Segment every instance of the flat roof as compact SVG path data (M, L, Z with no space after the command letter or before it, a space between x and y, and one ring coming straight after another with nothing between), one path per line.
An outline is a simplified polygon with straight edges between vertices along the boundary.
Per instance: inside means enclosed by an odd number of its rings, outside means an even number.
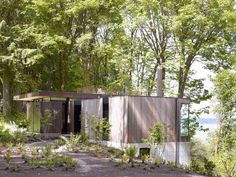
M84 93L76 92L69 92L51 91L37 91L39 92L34 92L18 95L14 96L13 99L13 100L18 101L30 101L46 99L55 100L59 100L68 98L75 99L91 99L104 98L120 96L124 97L123 96L125 95L115 95L97 94ZM177 99L182 102L190 103L190 100L186 98L169 97L151 96L146 96L142 95L138 96L139 95L127 95L125 96L132 97L149 97L158 98L173 99Z
M41 91L37 92L33 92L19 95L14 96L13 99L13 100L18 101L30 101L49 98L59 98L57 99L64 98L81 99L94 99L104 97L108 97L107 95L103 94L91 94L76 92L68 92L50 91Z

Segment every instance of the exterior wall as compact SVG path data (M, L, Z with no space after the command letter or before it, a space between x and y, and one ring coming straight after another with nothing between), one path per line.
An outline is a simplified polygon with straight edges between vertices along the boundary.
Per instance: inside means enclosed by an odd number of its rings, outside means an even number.
M47 132L48 133L61 133L62 131L62 127L63 123L62 121L65 115L64 114L64 108L65 110L63 103L63 102L56 101L53 101L49 102L40 102L41 104L41 115L44 116L45 112L45 110L52 110L56 111L56 116L52 123L52 126L49 126L49 128ZM43 132L42 129L44 127L41 127L41 132Z
M96 118L102 118L102 113L103 107L102 109L103 101L101 97L100 99L96 99L84 100L81 101L81 112L83 116L83 118L85 129L85 133L90 137L88 138L94 140L95 138L94 133L92 129L93 125L93 119Z
M114 97L110 97L109 100L109 122L111 126L110 141L110 142L115 143L119 143L117 144L123 143L127 143L128 141L128 136L127 132L128 132L127 122L128 118L128 106L127 102L128 98L127 96L118 96Z
M173 163L177 164L190 165L190 143L188 142L179 142L181 143L173 142L165 142L167 143L162 143L162 144L154 148L154 147L151 148L151 152L152 157L158 157L163 159L163 160L175 162ZM138 151L137 152L136 156L139 156L140 154L140 148L147 148L147 145L143 143L120 143L109 141L105 144L110 147L114 147L121 150L129 146L131 146L136 147ZM177 147L179 146L179 151L177 151Z
M68 112L67 127L67 131L71 133L75 132L74 131L74 101L70 100L68 103Z
M181 141L179 130L180 132L179 122L179 118L180 114L179 110L182 103L188 104L190 102L183 99L170 98L150 97L128 96L118 96L109 98L109 121L111 125L111 131L110 140L106 145L122 149L129 145L137 147L139 152L140 148L145 148L148 146L143 143L143 139L147 137L149 133L149 128L153 127L154 124L158 122L164 123L168 127L166 131L167 137L167 142L163 143L155 148L151 147L151 152L154 157L160 157L167 161L171 161L177 164L182 164L189 165L190 161L190 147L188 142L178 142Z
M28 122L29 120L29 131L34 132L38 132L39 134L40 130L40 119L41 115L40 108L40 103L38 102L27 102L26 106L27 118Z
M188 142L179 142L179 153L178 162L176 162L180 164L189 165L190 163L190 143Z
M163 159L164 160L169 161L176 162L176 142L167 142L163 143L155 147L152 147L151 150L153 152L151 152L154 157L159 157Z
M26 106L27 108L27 118L29 121L30 126L29 127L29 131L41 133L39 132L43 132L43 128L40 122L41 117L44 116L45 112L45 110L49 109L50 110L55 110L57 113L56 118L53 120L52 125L51 127L50 125L47 132L50 133L61 133L62 127L62 119L64 116L64 112L63 103L61 102L27 102Z
M130 97L132 96L128 97L128 143L142 143L142 140L148 136L149 130L155 123L159 122L163 123L168 127L166 131L167 135L167 142L172 142L176 141L176 99L169 98L147 97Z

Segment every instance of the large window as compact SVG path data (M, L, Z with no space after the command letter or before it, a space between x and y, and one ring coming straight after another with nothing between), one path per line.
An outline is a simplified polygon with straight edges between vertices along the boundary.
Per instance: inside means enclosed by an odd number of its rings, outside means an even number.
M181 104L180 115L180 136L183 137L189 136L189 104Z

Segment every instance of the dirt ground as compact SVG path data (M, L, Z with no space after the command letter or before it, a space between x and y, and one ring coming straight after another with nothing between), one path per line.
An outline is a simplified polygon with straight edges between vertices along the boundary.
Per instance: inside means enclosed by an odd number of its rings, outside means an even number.
M18 172L13 172L9 170L5 170L4 159L0 157L0 177L40 177L38 176L47 177L202 177L201 175L193 174L189 174L179 169L175 168L171 169L164 166L160 167L151 168L145 165L137 164L133 168L127 165L120 165L107 159L100 158L94 157L86 153L67 153L70 155L77 161L78 165L75 169L73 169L66 171L62 168L58 168L51 171L45 168L37 168L33 169L25 164L21 163L20 157L14 159L15 163L19 163L20 168Z
M22 159L21 155L16 153L15 154L11 161L11 163L19 167L15 173L11 170L6 170L7 165L3 157L3 154L0 154L0 177L61 177L205 177L197 174L187 173L181 169L175 168L168 168L164 165L159 167L147 165L139 163L136 163L134 168L127 164L119 164L110 160L111 159L101 158L95 157L94 155L83 152L75 153L64 152L65 156L66 155L72 156L76 161L78 165L73 169L69 169L67 172L62 166L52 170L48 170L46 167L42 168L33 168L26 164ZM26 147L32 145L39 147L43 147L47 144L52 144L54 141L41 141L33 143L27 144L26 143Z

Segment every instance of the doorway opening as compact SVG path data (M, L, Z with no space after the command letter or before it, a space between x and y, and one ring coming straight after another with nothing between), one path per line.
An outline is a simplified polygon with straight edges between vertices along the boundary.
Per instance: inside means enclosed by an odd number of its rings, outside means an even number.
M62 112L63 110L62 117L62 134L66 134L67 133L67 129L68 123L66 122L68 122L67 118L68 120L67 114L68 116L68 106L67 102L64 102L62 105L62 109L63 107Z
M74 109L74 133L77 134L81 132L81 103L79 102L75 102Z

